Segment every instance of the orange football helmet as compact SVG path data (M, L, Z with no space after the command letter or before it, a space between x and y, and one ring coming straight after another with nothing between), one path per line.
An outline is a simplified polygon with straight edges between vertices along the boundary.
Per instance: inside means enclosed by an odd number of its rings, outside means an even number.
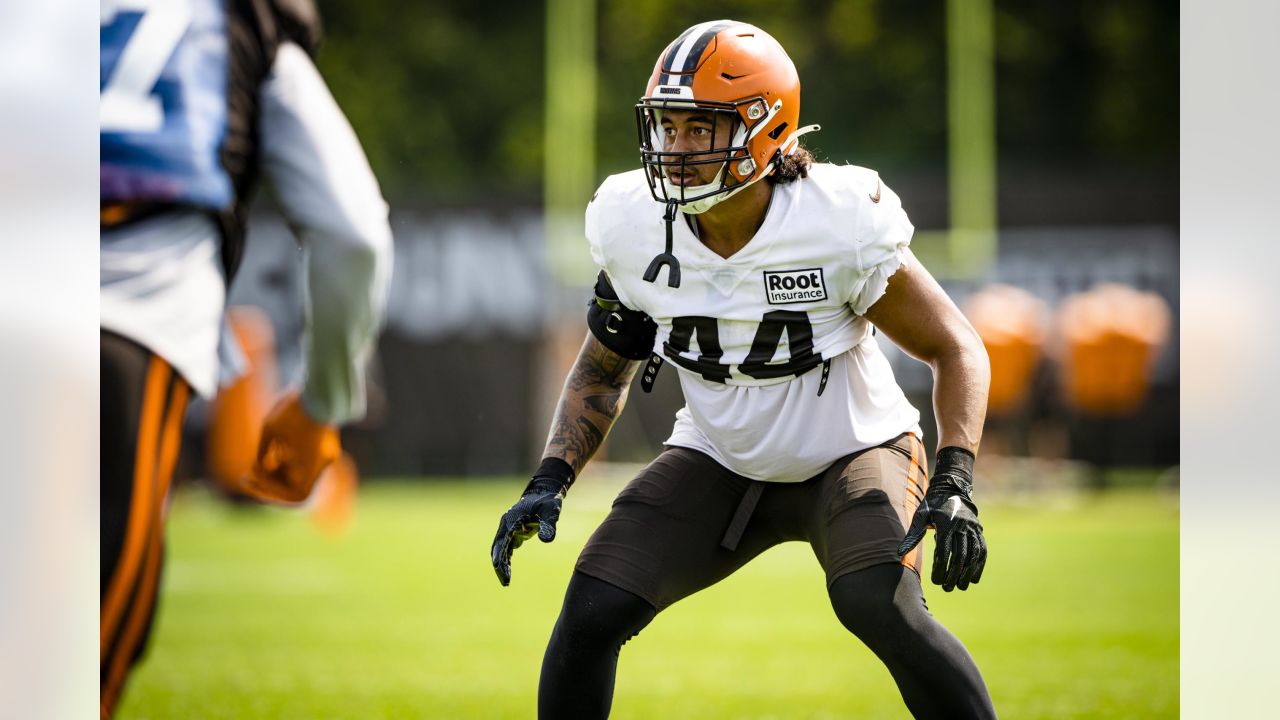
M658 201L678 204L684 213L700 213L771 173L781 158L793 151L800 136L819 127L799 127L800 81L793 63L781 45L766 32L750 24L727 20L700 23L684 31L659 57L636 110L642 161L653 196ZM714 123L730 122L729 145L693 152L672 152L664 149L661 124L662 111L693 109L710 112ZM705 164L721 164L717 178L707 185L686 187L668 182L668 172Z

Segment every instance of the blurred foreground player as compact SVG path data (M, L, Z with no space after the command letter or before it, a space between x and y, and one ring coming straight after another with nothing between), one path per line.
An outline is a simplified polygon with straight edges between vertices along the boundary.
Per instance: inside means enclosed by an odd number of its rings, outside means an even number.
M242 252L247 204L261 172L303 246L308 280L307 374L301 391L289 394L269 411L248 491L262 499L289 502L305 499L322 468L340 454L337 426L364 414L363 373L383 312L392 256L386 205L357 140L311 60L321 29L311 0L104 0L101 7L100 121L101 181L101 538L100 699L103 718L113 712L129 669L144 649L152 622L162 561L164 505L176 458L185 405L191 392L211 396L218 379L217 345L226 291Z
M253 470L257 460L264 421L281 389L277 347L273 322L265 311L255 305L231 305L227 308L219 353L222 357L222 379L216 395L205 410L203 429L205 460L205 479L223 495L237 503L255 499ZM344 450L318 477L307 503L307 511L314 524L324 534L335 538L348 530L353 518L359 483L358 469L353 458ZM375 412L376 385L371 381L367 385L369 413ZM301 334L293 340L301 348Z
M991 718L995 713L983 679L965 647L927 611L918 574L925 527L936 527L932 580L948 591L980 581L987 553L972 496L972 467L983 424L989 380L987 356L973 328L907 247L914 231L897 197L870 169L816 163L797 140L813 128L799 126L800 85L794 66L778 42L757 27L719 20L692 26L663 51L636 110L644 169L607 178L586 209L586 233L600 272L587 316L590 332L565 384L541 465L518 502L503 516L491 551L501 583L509 583L511 552L534 534L552 541L565 492L602 442L622 408L629 385L641 362L649 359L641 383L647 390L663 361L675 364L686 401L664 451L623 490L579 557L544 659L537 708L542 718L601 718L609 715L619 650L664 608L726 577L771 546L788 540L807 540L824 569L831 603L840 621L886 664L910 712L918 718ZM932 483L927 478L918 411L907 402L874 338L875 328L933 368L940 448Z

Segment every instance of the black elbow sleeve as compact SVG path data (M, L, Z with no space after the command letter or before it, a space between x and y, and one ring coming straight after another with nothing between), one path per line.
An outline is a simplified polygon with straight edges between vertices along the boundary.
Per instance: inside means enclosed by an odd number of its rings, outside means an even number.
M627 308L623 305L603 272L601 272L596 283L594 296L588 304L587 320L589 328L596 339L612 352L631 360L644 360L652 353L657 329L656 323L645 313Z

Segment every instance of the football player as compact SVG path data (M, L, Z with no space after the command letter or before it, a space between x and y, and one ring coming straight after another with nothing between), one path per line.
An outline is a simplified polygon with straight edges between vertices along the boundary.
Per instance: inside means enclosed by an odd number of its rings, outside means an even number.
M292 502L306 498L320 471L340 453L337 426L364 414L364 370L382 316L392 260L386 204L357 139L311 60L321 32L312 0L102 0L100 68L101 579L100 598L100 715L113 713L128 672L145 648L154 613L162 559L165 503L177 455L185 405L191 393L212 396L218 377L218 338L227 286L236 271L244 241L246 207L259 174L265 176L304 249L309 291L306 381L276 404L265 419L256 465L245 490L265 500Z
M800 82L784 49L762 29L738 22L713 20L687 29L661 53L636 111L643 168L606 179L586 209L586 234L600 272L587 311L588 334L563 390L541 464L516 504L503 516L490 553L501 584L510 583L512 551L534 535L551 542L565 495L621 412L632 378L643 364L642 387L649 388L663 364L674 364L686 401L663 452L626 486L579 556L543 662L537 705L541 718L601 718L609 714L619 649L666 607L721 580L774 544L807 540L824 569L830 600L840 621L886 664L910 712L918 718L990 718L995 713L981 674L964 646L927 611L921 588L921 540L928 526L936 529L931 579L948 591L979 583L988 554L972 496L973 466L984 418L989 377L986 353L973 328L909 249L913 229L897 196L871 169L815 163L798 139L817 127L800 125ZM928 479L918 413L901 391L875 338L876 329L932 368L939 443L932 482Z

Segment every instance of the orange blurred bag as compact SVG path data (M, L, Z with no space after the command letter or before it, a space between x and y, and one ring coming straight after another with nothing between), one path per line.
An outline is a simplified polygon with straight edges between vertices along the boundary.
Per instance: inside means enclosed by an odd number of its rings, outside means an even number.
M996 416L1012 414L1025 401L1039 365L1047 332L1049 313L1045 303L1027 291L1008 285L994 284L972 295L965 304L965 313L981 338L988 353L991 369L991 380L988 402L988 413Z
M1145 400L1150 385L1154 363L1169 334L1171 314L1165 301L1153 293L1141 292L1122 285L1106 284L1064 300L1058 314L1058 327L1061 338L1061 378L1066 400L1073 408L1090 415L1109 416L1129 414L1139 409Z

